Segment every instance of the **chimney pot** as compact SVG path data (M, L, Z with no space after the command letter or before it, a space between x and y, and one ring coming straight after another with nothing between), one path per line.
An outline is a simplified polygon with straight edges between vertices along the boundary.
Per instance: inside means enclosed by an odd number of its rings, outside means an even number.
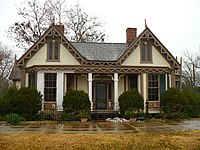
M127 28L126 31L126 43L130 44L132 42L137 38L137 28Z

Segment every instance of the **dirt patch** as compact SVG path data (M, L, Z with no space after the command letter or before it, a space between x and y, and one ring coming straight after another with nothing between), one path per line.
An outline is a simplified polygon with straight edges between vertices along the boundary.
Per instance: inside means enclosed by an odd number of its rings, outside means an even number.
M38 149L36 150L46 149L50 150L57 149L97 149L95 150L104 149L200 149L200 131L177 131L175 132L146 133L124 134L94 134L1 134L0 139L0 145L1 149L9 150L18 149Z

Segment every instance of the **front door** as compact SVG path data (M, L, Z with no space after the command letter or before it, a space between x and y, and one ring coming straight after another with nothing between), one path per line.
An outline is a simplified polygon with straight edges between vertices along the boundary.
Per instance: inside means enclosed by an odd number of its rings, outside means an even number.
M107 109L107 83L96 83L96 109L99 110Z

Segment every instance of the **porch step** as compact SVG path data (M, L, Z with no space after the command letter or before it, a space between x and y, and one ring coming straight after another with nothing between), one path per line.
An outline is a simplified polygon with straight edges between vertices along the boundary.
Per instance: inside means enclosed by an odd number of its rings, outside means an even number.
M114 111L102 110L97 110L95 111L91 111L91 119L94 120L104 120L108 118L121 117L121 116L118 111Z

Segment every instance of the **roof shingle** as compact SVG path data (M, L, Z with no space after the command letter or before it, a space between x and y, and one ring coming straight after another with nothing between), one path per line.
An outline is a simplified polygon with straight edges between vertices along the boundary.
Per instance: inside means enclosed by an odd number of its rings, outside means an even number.
M80 54L88 60L106 61L116 61L119 56L126 50L127 46L127 44L125 43L72 43L73 46L77 49Z

